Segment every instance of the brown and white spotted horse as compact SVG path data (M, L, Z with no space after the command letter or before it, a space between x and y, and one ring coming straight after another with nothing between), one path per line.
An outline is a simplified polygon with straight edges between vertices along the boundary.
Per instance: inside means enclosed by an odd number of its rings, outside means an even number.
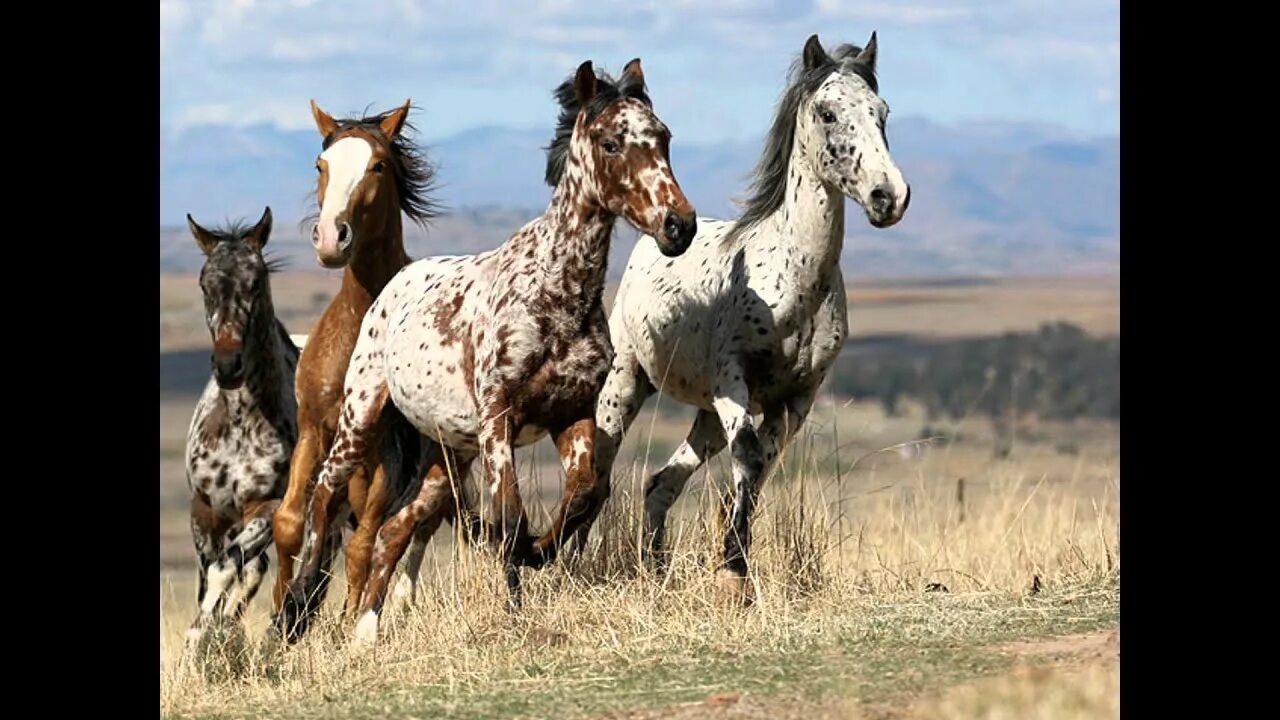
M391 111L366 118L336 120L312 102L311 108L324 148L317 161L319 216L311 234L318 262L326 268L344 268L341 287L310 334L301 355L296 384L299 437L293 456L288 488L274 521L274 537L280 565L274 599L277 612L294 571L294 559L303 546L304 510L320 463L328 453L338 424L342 385L363 315L396 272L411 262L404 249L401 213L423 226L437 213L434 201L429 196L434 172L420 151L408 139L410 101ZM370 454L356 472L343 497L356 519L356 531L346 547L347 613L353 613L365 583L373 541L387 505L399 491L394 486L409 483L399 476L414 471L414 462L402 462L405 457L417 458L417 432L401 418L392 417L382 454ZM342 536L338 531L324 550L323 566L329 568ZM325 572L315 592L322 599L329 576ZM408 568L406 576L416 580L417 566ZM410 560L419 560L422 553L414 553ZM275 629L282 629L277 614Z
M669 131L652 111L638 58L628 64L617 82L585 63L555 93L563 111L548 157L547 181L555 187L548 209L495 250L475 255L424 259L407 266L387 286L366 314L346 381L337 438L321 472L311 506L302 569L284 605L305 613L308 584L321 570L319 560L339 492L366 456L384 406L394 404L426 437L439 440L419 489L381 528L356 630L357 643L376 641L378 617L391 573L416 527L434 528L452 498L450 473L460 478L479 456L482 513L500 544L513 607L520 605L519 566L542 567L605 497L607 489L597 483L593 462L596 430L593 409L613 357L602 299L607 255L616 219L620 216L641 231L658 237L664 253L674 256L686 251L694 236L697 216L680 189L669 164ZM528 533L513 462L513 449L536 441L550 433L554 436L566 473L565 493L550 529L536 540Z
M238 224L222 230L205 230L188 215L190 229L206 258L200 277L208 327L213 338L212 375L195 409L186 444L186 473L192 494L191 529L199 563L198 614L187 634L188 648L195 648L212 622L221 617L236 622L256 593L267 568L272 516L284 492L291 454L297 437L293 384L299 352L274 312L268 275L275 269L261 254L271 231L272 216L268 207L259 222L250 229Z

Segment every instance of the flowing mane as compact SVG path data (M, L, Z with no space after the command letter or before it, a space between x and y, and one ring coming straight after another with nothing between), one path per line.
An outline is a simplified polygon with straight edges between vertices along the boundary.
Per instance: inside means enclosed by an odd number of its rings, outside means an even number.
M856 59L863 48L850 44L841 44L831 55L828 61L812 69L806 71L800 58L795 59L789 74L790 81L780 100L772 126L767 136L764 151L752 173L748 200L742 203L744 212L724 239L724 243L729 243L776 211L782 206L798 117L799 106L803 99L816 91L834 71L855 75L865 81L873 92L879 92L874 68Z
M416 128L406 119L403 129L395 138L388 140L380 128L380 123L396 110L357 118L335 119L336 127L324 140L322 148L327 149L338 137L354 128L363 130L387 148L390 156L401 210L414 222L423 228L441 213L441 205L430 195L436 188L435 170L422 151L408 138Z

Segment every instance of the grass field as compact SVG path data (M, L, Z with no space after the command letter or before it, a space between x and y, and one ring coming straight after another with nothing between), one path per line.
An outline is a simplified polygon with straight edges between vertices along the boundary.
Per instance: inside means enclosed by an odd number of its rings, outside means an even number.
M182 634L194 613L195 586L180 454L193 397L169 394L160 402L160 711L164 717L289 717L822 718L1091 718L1119 716L1119 427L1109 422L1043 423L1021 428L1009 457L993 457L989 424L978 418L933 425L953 438L915 443L925 419L916 407L889 418L876 407L824 398L764 491L754 530L752 584L756 602L745 610L721 601L711 573L719 553L718 502L729 468L722 457L694 477L674 511L669 533L676 560L664 579L640 569L636 556L641 482L682 438L690 414L660 397L637 420L620 457L612 498L583 558L526 573L526 607L508 614L498 564L487 552L455 541L446 525L436 537L422 571L419 596L407 614L386 617L383 642L370 654L352 654L346 645L351 629L334 618L344 582L335 579L320 626L283 655L263 642L270 604L266 584L245 620L245 653L207 658L204 670L179 662ZM853 291L850 320L856 332L971 335L1030 328L1047 319L1068 319L1100 334L1118 331L1117 285L1106 281L1008 281L981 285L878 284ZM161 350L202 347L201 319L186 280L161 276ZM519 453L522 490L541 528L559 493L560 471L546 442ZM274 281L278 304L305 320L314 280ZM196 320L179 320L194 301Z

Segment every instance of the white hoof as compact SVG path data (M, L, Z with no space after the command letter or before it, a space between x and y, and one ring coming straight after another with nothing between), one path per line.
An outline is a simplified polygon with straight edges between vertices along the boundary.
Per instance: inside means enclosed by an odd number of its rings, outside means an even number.
M379 619L377 613L369 610L361 617L356 626L352 644L354 649L358 651L365 650L376 645L378 637L378 625Z
M398 579L393 589L391 597L391 605L394 611L399 612L408 609L412 604L414 592L413 583L406 574L402 573Z
M189 651L195 651L198 647L203 636L203 629L193 627L188 629L185 633L185 648Z

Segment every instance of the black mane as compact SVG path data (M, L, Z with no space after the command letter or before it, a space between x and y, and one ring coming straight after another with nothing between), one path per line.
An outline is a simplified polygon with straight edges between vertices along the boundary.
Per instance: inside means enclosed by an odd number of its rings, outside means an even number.
M241 219L224 222L221 226L211 229L206 229L205 232L216 241L216 247L226 243L242 243L254 228L254 224ZM287 264L287 259L271 255L264 251L262 257L268 274L273 274L284 268Z
M582 110L577 101L574 86L574 76L570 77L554 90L554 96L561 109L552 143L546 148L547 158L545 181L552 187L558 186L566 165L570 142L578 113ZM585 109L588 122L592 121L613 102L622 98L635 98L651 108L652 104L642 80L626 73L617 81L597 66L595 70L597 81L596 93Z
M880 92L873 68L857 59L863 48L849 44L842 44L833 51L826 62L810 70L804 69L802 59L797 58L789 73L790 81L779 102L774 121L766 139L765 148L754 170L748 199L743 203L744 212L724 239L728 243L779 209L784 201L788 169L798 117L798 109L802 100L817 90L834 71L855 75L865 81L874 93Z
M389 151L401 209L413 222L424 228L429 222L440 214L441 208L437 201L429 196L436 189L434 168L423 153L408 137L415 129L406 117L399 135L389 140L381 131L381 124L394 110L363 117L335 120L337 126L324 140L322 148L326 149L344 132L354 128L362 129L386 145Z

